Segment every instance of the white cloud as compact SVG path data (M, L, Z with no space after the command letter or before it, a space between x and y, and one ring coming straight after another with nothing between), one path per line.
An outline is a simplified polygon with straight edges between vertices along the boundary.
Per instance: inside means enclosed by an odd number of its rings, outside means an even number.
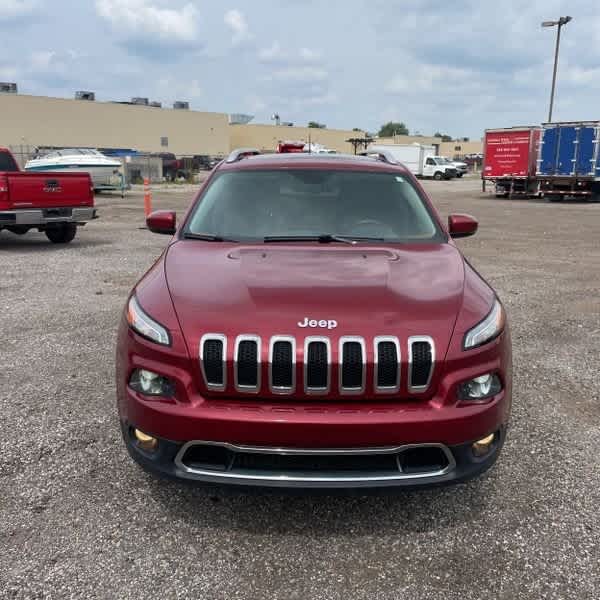
M0 79L3 81L16 81L19 74L18 70L14 66L6 65L0 65Z
M448 87L452 87L468 85L473 81L474 75L471 71L464 69L450 66L426 64L422 64L406 70L401 74L392 77L385 85L385 91L391 94L414 94L430 92Z
M198 12L193 4L187 4L179 8L168 8L160 6L150 0L96 0L96 10L99 16L106 20L114 30L137 38L143 36L151 39L154 35L163 41L193 42L197 39L198 31Z
M277 70L270 75L266 77L266 80L287 83L307 83L322 82L328 80L328 72L324 69L319 67L303 66L301 67L289 67Z
M233 9L226 12L224 16L224 22L231 30L233 35L232 38L232 43L236 45L248 40L252 37L250 33L248 25L244 16L238 9Z
M0 0L0 20L6 20L24 16L31 14L36 7L37 0Z
M31 66L35 69L48 69L56 55L56 52L51 50L40 50L32 52L30 56L30 60Z
M322 57L321 53L315 50L306 47L302 47L298 50L291 51L284 49L278 41L274 41L270 46L261 49L258 53L258 57L260 62L268 64L311 64L319 62Z
M195 79L182 81L181 79L170 77L165 77L158 79L155 85L155 95L162 99L166 99L167 103L173 100L192 101L196 100L203 96L203 90L199 81Z

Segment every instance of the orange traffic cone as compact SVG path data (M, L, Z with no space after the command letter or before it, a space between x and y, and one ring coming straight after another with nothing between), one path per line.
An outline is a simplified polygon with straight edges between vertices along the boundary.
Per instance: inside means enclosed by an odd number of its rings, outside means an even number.
M146 218L152 211L152 195L150 187L150 182L148 178L144 178L144 209Z

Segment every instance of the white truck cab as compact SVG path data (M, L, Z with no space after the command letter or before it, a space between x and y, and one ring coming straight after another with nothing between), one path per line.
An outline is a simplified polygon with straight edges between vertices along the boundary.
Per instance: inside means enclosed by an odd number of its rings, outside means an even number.
M450 179L457 176L457 170L453 165L446 163L444 158L436 155L434 147L420 144L387 144L385 145L371 145L365 153L368 155L380 154L388 157L395 162L405 165L415 176L425 178L432 178L437 180Z

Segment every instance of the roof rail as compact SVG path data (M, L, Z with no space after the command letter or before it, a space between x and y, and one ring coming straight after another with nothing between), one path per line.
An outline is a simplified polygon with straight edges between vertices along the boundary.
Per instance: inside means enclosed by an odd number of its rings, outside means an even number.
M392 153L386 150L380 149L377 150L373 149L361 153L361 156L366 156L374 158L379 161L384 162L391 164L399 164L399 161L394 157Z
M232 151L229 155L226 160L227 163L232 163L237 162L249 156L260 155L260 150L253 148L240 148Z

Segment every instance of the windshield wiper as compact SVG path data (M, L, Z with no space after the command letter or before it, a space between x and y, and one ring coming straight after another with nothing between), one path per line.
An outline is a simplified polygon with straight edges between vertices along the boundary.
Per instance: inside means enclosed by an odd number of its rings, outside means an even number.
M184 239L189 239L206 241L225 242L238 242L238 240L226 238L215 234L196 233L190 232L186 232L182 235Z
M366 237L358 236L345 236L333 234L322 234L320 235L290 236L268 236L263 239L265 243L305 242L316 241L320 243L327 243L338 242L353 245L357 244L360 241L384 241L383 238Z

